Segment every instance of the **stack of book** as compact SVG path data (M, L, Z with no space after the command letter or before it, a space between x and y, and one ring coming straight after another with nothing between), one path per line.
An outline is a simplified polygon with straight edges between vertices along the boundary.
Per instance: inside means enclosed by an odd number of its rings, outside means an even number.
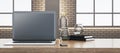
M85 41L94 40L94 37L89 35L70 35L69 38L69 40L74 40Z

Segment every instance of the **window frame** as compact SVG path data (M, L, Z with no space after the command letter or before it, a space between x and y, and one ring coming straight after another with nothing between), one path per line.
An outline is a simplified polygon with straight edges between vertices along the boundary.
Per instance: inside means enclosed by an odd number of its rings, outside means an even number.
M11 14L13 18L14 8L14 0L12 0L12 12L0 12L0 14ZM0 27L13 27L11 26L4 26L0 25Z
M120 16L120 12L115 12L114 9L114 0L110 0L112 1L112 6L111 4L112 8L112 12L96 12L95 7L95 1L97 0L93 0L93 12L77 12L77 0L76 1L76 15L79 14L93 14L93 26L85 26L88 27L120 27L120 26L114 26L114 16L115 14L119 14ZM112 18L112 24L111 22L112 26L96 26L95 24L95 20L96 16L95 18L96 14L111 14ZM77 20L76 22L77 25ZM77 15L76 18L77 19Z
M15 8L15 0L12 0L12 12L0 12L0 14L11 14L12 15L12 19L13 19L13 15L15 11L16 13ZM12 26L6 26L8 25L4 26L0 25L0 27L12 27L13 25L12 23ZM31 1L31 12L32 10L32 0ZM21 11L16 11L19 12Z

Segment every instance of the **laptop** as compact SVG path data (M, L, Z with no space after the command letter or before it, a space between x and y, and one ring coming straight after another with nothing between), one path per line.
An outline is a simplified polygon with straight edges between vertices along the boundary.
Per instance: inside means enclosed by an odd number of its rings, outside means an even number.
M5 45L12 45L10 44L15 45L15 44L18 45L22 45L24 43L25 46L25 42L27 44L33 45L36 44L40 45L41 44L43 45L43 43L47 45L48 43L48 45L52 44L52 45L56 42L54 42L56 39L56 19L55 12L47 11L40 12L42 11L38 12L14 12L13 17L13 43L8 43ZM39 42L40 44L38 44Z

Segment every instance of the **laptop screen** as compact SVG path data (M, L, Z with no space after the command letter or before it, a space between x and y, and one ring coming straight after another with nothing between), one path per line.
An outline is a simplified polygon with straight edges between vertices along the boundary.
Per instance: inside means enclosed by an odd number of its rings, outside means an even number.
M55 12L49 12L44 11L42 12L15 12L13 16L13 40L16 41L54 41L56 37L55 38L56 34L56 21Z

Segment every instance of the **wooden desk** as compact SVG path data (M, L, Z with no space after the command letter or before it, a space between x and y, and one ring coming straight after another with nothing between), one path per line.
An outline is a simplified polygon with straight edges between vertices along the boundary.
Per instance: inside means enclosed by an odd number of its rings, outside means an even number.
M96 39L93 41L85 41L87 42L83 41L73 41L67 40L69 41L64 41L62 42L68 44L68 46L64 47L59 46L60 42L60 41L58 38L56 41L56 45L54 46L4 46L4 43L10 42L13 40L11 39L0 39L0 53L120 53L120 39Z

